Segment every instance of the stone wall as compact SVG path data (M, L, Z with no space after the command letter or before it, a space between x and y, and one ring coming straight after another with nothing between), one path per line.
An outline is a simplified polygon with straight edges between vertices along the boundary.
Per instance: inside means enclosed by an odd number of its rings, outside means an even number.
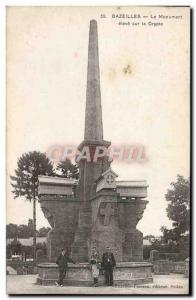
M140 231L136 229L136 226L140 218L141 218L147 202L139 199L121 199L115 191L111 190L105 190L97 193L96 197L92 198L91 202L92 208L92 217L93 221L89 245L90 243L90 248L95 245L101 257L107 246L110 246L111 250L114 254L117 261L143 261L143 235Z
M156 260L158 261L154 261L153 265L153 269L155 274L168 274L172 273L185 274L186 270L186 262L184 261L180 261L176 262L167 260Z
M40 197L40 202L41 208L44 214L52 228L48 234L47 241L47 251L48 261L52 262L56 261L57 257L60 253L62 248L66 248L71 249L72 244L74 240L74 237L78 222L78 215L80 202L76 198L70 197L55 197L51 195L41 196Z

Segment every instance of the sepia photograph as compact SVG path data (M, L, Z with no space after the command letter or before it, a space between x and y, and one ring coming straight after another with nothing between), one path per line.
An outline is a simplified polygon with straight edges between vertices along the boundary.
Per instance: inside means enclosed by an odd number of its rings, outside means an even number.
M7 140L6 159L6 292L10 295L191 295L190 184L190 143L191 25L191 8L187 6L14 6L6 6L6 136Z

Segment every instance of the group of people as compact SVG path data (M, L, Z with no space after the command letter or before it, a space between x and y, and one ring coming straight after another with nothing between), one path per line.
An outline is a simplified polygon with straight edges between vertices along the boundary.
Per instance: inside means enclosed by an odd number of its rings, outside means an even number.
M98 278L100 273L104 273L105 279L105 283L108 287L113 285L113 269L115 268L116 264L114 256L110 249L110 247L108 246L105 253L103 253L102 260L100 261L98 253L95 246L92 249L92 251L90 259L90 263L92 276L93 284L94 286L98 286ZM76 263L69 257L68 252L64 249L62 249L62 251L58 258L56 262L59 268L59 279L55 284L62 287L64 278L65 278L68 266L68 262Z

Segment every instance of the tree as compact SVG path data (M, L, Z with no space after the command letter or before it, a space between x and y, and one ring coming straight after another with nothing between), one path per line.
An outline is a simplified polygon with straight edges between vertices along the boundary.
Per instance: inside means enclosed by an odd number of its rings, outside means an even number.
M11 224L7 224L6 227L6 237L7 239L16 238L18 235L18 229L16 224L15 224L9 223Z
M47 227L43 227L39 229L38 233L38 237L46 237L51 228Z
M177 246L172 242L168 243L170 244L164 244L160 239L156 239L155 237L151 243L151 245L147 246L144 245L143 250L143 256L145 260L149 259L150 257L150 252L153 250L157 250L160 254L161 255L163 253L177 253L178 251ZM176 257L178 257L177 255Z
M31 219L29 219L28 225L21 224L19 225L13 224L11 223L6 225L6 238L8 239L12 239L19 238L17 239L25 238L27 238L26 239L34 236L34 227L33 220ZM51 228L47 227L41 227L40 229L36 231L37 238L38 237L46 237Z
M34 235L34 227L33 220L29 218L28 225L22 224L18 225L14 224L11 223L6 225L6 237L7 239L12 238L26 238L33 237ZM37 230L37 234L38 236L38 232Z
M65 160L60 162L57 166L56 168L57 174L60 177L69 178L73 178L78 179L79 177L79 169L77 164L72 164L72 163L67 157Z
M32 228L30 228L26 225L18 225L17 229L18 233L17 237L20 238L28 238L34 236L34 227Z
M166 193L165 197L168 202L168 206L166 210L168 218L172 221L173 229L168 229L162 225L161 229L163 236L165 242L168 243L172 242L177 245L180 251L182 246L187 247L189 240L190 213L190 183L189 179L185 179L182 175L177 175L177 181L171 183L171 187Z
M49 159L48 159L44 153L33 151L34 152L24 153L18 160L17 165L17 169L15 169L15 176L10 176L12 182L11 184L14 189L13 190L14 198L23 197L28 201L33 202L33 222L34 240L33 238L34 244L34 261L36 258L36 201L38 197L38 175L49 175L54 176L53 166Z

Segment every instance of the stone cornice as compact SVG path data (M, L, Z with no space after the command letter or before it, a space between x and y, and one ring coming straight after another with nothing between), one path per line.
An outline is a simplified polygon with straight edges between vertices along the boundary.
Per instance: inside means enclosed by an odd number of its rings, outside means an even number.
M47 195L43 195L39 196L39 202L44 201L59 201L74 202L80 202L79 199L73 196L67 195L69 196L63 195L59 195L49 194L45 194Z

